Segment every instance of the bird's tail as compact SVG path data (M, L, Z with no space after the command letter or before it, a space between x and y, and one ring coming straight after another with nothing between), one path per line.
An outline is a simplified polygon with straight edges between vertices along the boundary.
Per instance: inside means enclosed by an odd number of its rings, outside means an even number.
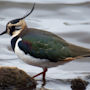
M85 48L78 46L70 44L69 47L71 49L72 53L75 57L90 57L90 49Z

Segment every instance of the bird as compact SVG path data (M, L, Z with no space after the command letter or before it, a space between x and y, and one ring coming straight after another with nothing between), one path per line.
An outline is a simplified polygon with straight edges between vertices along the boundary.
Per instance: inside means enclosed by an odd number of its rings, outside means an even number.
M40 67L44 70L31 78L34 78L42 74L42 78L43 84L42 83L43 87L46 83L46 73L48 69L48 68L55 67L59 65L62 65L71 61L79 58L90 57L90 49L75 45L68 42L59 36L53 33L48 31L35 28L29 28L26 23L25 18L29 16L33 11L35 8L35 4L33 4L33 6L30 12L22 17L20 18L14 19L10 21L6 24L6 30L1 33L0 35L6 34L6 33L12 36L11 42L11 46L14 52L21 60L30 65L31 65L35 66Z

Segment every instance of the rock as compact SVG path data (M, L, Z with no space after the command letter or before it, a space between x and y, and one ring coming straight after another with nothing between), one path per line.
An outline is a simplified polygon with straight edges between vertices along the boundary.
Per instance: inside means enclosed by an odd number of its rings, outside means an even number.
M35 90L36 86L36 81L33 79L22 70L19 69L15 67L0 67L0 90Z
M81 79L75 79L71 81L71 86L72 90L86 90L86 88L88 84L89 83Z

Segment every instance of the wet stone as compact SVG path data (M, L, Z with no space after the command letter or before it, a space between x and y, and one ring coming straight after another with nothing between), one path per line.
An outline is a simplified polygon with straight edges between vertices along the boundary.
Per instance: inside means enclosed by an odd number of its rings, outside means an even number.
M71 86L72 90L86 90L86 88L88 84L89 83L81 79L73 79L71 82Z
M35 80L33 79L22 70L19 69L15 67L0 67L0 90L36 90L36 86L37 84Z

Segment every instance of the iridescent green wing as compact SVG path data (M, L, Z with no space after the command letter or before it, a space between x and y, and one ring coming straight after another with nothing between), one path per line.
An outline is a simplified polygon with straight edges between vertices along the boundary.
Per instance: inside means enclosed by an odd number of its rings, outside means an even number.
M33 30L23 36L22 38L22 42L19 43L19 47L27 54L29 54L34 57L37 58L43 59L47 59L53 62L64 59L71 56L71 52L68 47L68 44L61 38L60 38L57 36L51 33L43 31L34 30L33 32Z

